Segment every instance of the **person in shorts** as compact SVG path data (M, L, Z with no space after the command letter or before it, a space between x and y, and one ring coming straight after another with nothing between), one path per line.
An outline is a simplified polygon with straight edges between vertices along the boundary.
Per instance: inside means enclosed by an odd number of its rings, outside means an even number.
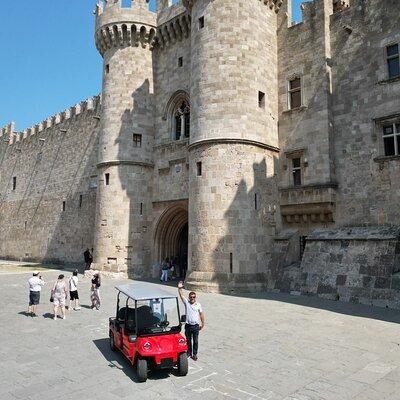
M59 312L61 319L66 319L65 312L65 301L68 291L66 283L64 279L64 275L60 274L56 282L54 283L51 294L53 299L54 311L54 320L58 320L56 319Z
M29 288L30 290L29 295L29 299L28 314L29 314L33 317L37 317L37 306L40 302L40 295L42 287L45 283L39 275L39 272L35 271L34 273L33 271L33 275L28 281Z
M76 310L80 310L81 308L79 305L78 284L78 271L79 270L75 269L72 276L70 277L69 282L69 296L70 294L69 300L69 304L68 309L70 310L72 305L74 305L73 309Z

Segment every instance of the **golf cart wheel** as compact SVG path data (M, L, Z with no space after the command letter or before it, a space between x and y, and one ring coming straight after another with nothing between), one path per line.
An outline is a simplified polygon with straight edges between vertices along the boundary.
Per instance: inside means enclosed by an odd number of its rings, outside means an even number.
M148 368L146 359L139 359L141 358L137 359L137 366L136 364L137 375L139 382L145 382L147 379Z
M181 376L186 376L188 372L188 358L186 353L182 353L179 355L178 362L178 374Z
M112 332L110 332L109 340L110 346L110 348L112 351L116 351L115 340L114 341L114 336Z

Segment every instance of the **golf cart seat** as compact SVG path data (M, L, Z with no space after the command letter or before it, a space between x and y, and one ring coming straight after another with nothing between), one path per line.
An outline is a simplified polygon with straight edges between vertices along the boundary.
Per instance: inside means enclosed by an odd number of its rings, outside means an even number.
M148 305L144 305L137 308L138 328L141 329L148 327L151 327L160 322L158 318L154 316L151 307L147 306Z
M128 307L124 307L120 309L119 309L117 317L118 321L122 324L125 324L125 327L127 331L133 331L135 328L135 310L132 308Z

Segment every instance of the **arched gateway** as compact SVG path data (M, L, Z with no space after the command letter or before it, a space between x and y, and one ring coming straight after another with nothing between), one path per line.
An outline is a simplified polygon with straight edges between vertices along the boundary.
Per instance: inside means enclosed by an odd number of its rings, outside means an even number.
M186 204L177 204L167 208L160 217L156 227L154 239L155 247L155 256L160 262L166 258L176 257L178 264L182 267L187 268L188 244L188 209Z

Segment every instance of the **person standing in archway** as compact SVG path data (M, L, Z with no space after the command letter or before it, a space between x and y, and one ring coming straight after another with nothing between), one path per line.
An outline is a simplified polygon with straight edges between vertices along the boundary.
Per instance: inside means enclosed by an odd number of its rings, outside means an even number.
M170 268L170 265L169 258L166 258L162 265L161 270L162 274L161 275L161 281L163 282L167 282L168 280L168 272Z
M198 344L199 332L204 328L205 324L204 313L201 304L196 301L196 293L192 291L189 294L189 301L183 295L183 283L181 280L178 284L178 292L181 299L184 304L186 313L185 335L187 340L188 349L187 351L188 357L190 357L196 362L198 358Z

